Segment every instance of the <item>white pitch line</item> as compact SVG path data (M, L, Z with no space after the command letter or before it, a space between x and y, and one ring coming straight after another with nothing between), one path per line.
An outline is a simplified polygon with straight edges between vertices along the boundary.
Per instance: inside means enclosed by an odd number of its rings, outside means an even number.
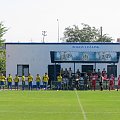
M80 108L82 112L82 114L84 118L84 120L87 120L86 114L81 103L78 95L77 90L75 90L75 91L79 105Z

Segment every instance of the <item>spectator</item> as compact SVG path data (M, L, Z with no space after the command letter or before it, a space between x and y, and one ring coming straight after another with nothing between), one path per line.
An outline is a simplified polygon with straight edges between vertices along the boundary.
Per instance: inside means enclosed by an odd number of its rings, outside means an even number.
M81 70L77 69L76 74L78 74L80 77L80 71Z
M100 88L100 90L103 91L103 82L104 76L103 78L102 74L100 74L99 79L98 77Z
M80 85L79 87L80 77L78 74L76 74L75 79L75 88L78 89L79 89Z
M104 69L103 67L102 76L104 77L106 73L105 67Z
M68 71L69 84L69 90L72 85L72 73L71 66Z
M66 67L64 72L63 79L63 89L68 89L68 85L69 81L68 80L69 74L67 69Z
M98 76L98 80L101 76L101 72L99 68L97 74Z
M86 72L83 77L84 81L84 90L87 90L89 77L88 76Z
M64 72L63 67L62 69L61 67L60 73L63 78Z

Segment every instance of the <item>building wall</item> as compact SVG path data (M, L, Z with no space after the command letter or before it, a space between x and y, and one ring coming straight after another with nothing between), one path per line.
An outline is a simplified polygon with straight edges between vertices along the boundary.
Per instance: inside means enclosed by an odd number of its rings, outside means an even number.
M33 75L34 79L36 75L38 72L41 76L46 72L48 72L48 65L53 64L52 62L51 64L50 51L71 51L90 52L107 51L111 51L120 52L120 44L103 44L99 43L94 44L90 43L76 43L70 43L72 44L66 43L6 43L6 76L8 76L9 72L14 77L17 72L17 64L29 64L29 72ZM108 63L76 63L76 69L78 69L78 67L81 71L81 65L94 65L94 69L96 65L96 69L100 68L101 71L103 68L107 69L107 65L111 65ZM62 68L67 68L71 67L72 69L74 68L74 64L72 63L60 63ZM115 64L117 65L117 75L119 75L120 73L120 62Z

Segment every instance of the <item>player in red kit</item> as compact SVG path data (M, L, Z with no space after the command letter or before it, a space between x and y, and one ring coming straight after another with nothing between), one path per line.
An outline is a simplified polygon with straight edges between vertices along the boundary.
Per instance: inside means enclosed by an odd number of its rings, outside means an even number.
M93 88L95 92L96 86L96 80L98 79L98 75L97 74L93 74L91 78L91 84L92 82L91 91Z
M114 79L115 79L113 75L114 74L111 74L109 80L109 90L113 90L114 88Z
M118 81L117 92L120 88L120 76L119 74Z
M103 78L106 73L105 69L105 67L102 72L102 73Z
M105 75L101 77L103 77L103 81L105 82L106 89L108 89L108 79L109 81L107 74L103 74Z

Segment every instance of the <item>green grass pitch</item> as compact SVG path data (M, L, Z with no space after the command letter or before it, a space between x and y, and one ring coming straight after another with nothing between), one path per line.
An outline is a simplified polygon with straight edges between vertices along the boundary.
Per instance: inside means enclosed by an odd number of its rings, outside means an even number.
M11 91L6 90L4 91L0 91L0 120L120 120L120 91L13 91L15 90Z

